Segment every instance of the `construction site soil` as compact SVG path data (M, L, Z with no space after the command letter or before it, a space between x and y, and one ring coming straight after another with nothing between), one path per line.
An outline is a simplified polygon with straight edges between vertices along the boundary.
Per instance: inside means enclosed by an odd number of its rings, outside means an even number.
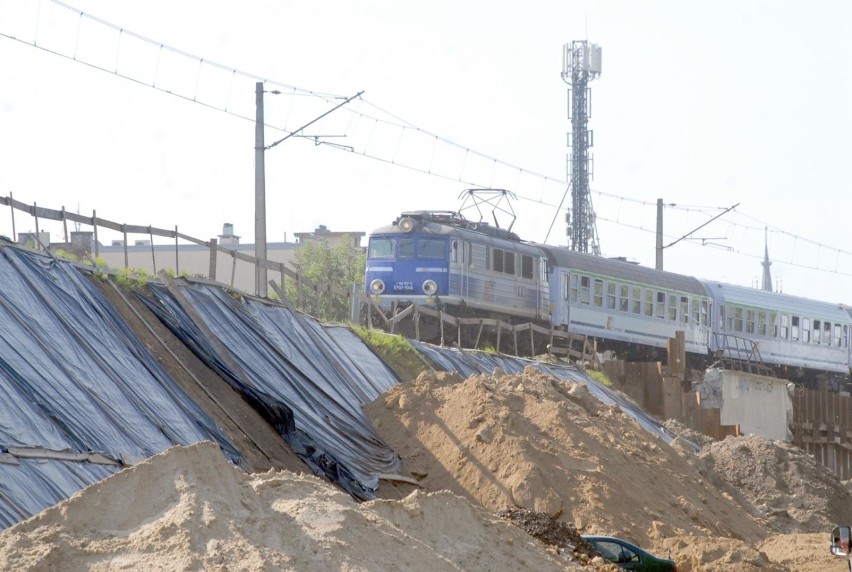
M230 465L212 443L174 448L83 490L70 499L0 533L0 570L494 570L615 570L588 550L578 534L610 534L628 539L658 555L675 559L679 571L706 570L847 571L846 561L828 554L828 533L833 524L852 522L850 488L802 451L786 443L750 436L714 442L671 421L665 425L679 436L670 445L645 430L616 406L604 406L581 384L560 381L531 367L516 376L499 371L463 379L454 374L426 372L391 389L364 409L377 430L402 459L402 474L420 485L383 479L376 500L360 504L329 483L312 475L268 425L239 396L171 335L137 300L103 283L104 293L172 376L210 413L245 455L248 472Z

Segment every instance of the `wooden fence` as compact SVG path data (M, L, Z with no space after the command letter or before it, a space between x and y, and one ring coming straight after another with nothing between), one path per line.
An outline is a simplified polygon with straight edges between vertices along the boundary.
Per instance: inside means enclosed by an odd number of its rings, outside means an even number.
M129 270L128 235L144 235L150 239L151 255L154 262L154 273L157 273L154 245L154 236L174 240L175 266L175 273L180 274L179 256L180 248L179 240L209 248L209 279L217 280L217 252L231 256L234 261L239 260L278 273L282 287L286 276L294 280L296 287L296 305L301 308L308 297L314 297L319 308L321 298L325 295L339 296L351 305L353 301L353 293L336 288L330 284L317 284L305 278L298 272L287 267L285 263L256 257L219 244L217 239L202 240L179 232L177 225L173 230L154 227L119 223L98 217L95 210L90 217L67 211L63 206L60 210L26 204L13 198L11 194L7 197L0 197L0 205L10 206L13 236L16 232L15 210L25 213L33 217L35 222L35 238L37 242L40 232L40 221L54 221L62 223L64 234L64 246L72 252L68 229L68 222L84 225L91 227L93 235L92 248L94 257L98 259L100 245L98 238L99 229L109 229L123 234L124 268ZM36 244L38 248L49 250L48 245Z
M852 398L849 394L830 391L826 383L819 383L817 389L811 390L797 387L792 398L793 410L791 427L793 444L803 449L816 458L818 462L830 470L843 480L852 479Z

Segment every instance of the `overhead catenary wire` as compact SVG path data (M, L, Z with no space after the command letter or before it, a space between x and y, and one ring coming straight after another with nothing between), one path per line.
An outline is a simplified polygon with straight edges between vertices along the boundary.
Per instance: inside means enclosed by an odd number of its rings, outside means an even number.
M157 41L78 9L60 0L51 0L52 4L77 15L73 32L74 42L69 54L47 46L41 28L41 8L36 13L34 38L31 42L0 30L0 36L35 47L46 52L62 57L203 106L254 122L254 116L233 110L233 91L238 77L264 83L289 92L288 104L292 110L297 98L315 99L331 106L343 96L326 92L298 87L287 83L273 80L201 57ZM468 161L483 159L488 163L491 185L495 183L497 168L501 167L516 174L515 194L520 199L556 209L557 217L562 208L564 195L558 205L545 199L547 185L551 184L566 189L568 182L521 167L486 154L424 129L369 101L360 99L361 106L343 109L341 113L351 113L345 131L347 135L368 127L362 119L373 119L366 142L359 145L328 145L333 147L389 164L448 180L476 186L484 186L476 173L470 171ZM113 69L79 57L83 21L89 21L117 32L116 53ZM125 38L133 38L157 49L157 76L150 81L122 72L119 61ZM402 148L405 141L411 138L400 135L390 157L382 156L381 151L372 151L371 142L379 124L401 129L402 133L416 134L428 140L427 150L417 155L421 160L418 164L397 159L404 155ZM191 93L183 94L158 84L163 53L170 53L190 61L196 66L196 80ZM198 87L201 70L207 66L225 72L228 77L223 106L207 101L199 95ZM656 207L652 202L590 188L590 195L620 201L615 223L625 227L634 227L622 213L621 206L627 203L641 206L642 210ZM435 161L440 147L457 149L463 156L462 165L454 173L444 172ZM767 227L773 232L835 253L835 258L845 255L852 255L849 251L827 245L762 222L760 227ZM523 177L541 180L542 191L538 200L520 191ZM688 213L699 212L704 215L721 207L670 204L665 207ZM286 124L290 119L289 112L284 126L267 123L267 127L292 135ZM757 227L726 219L727 225L755 231ZM827 271L817 256L817 270ZM794 264L790 265L813 269L811 265ZM738 215L756 221L757 219L739 212ZM609 221L596 212L598 220Z

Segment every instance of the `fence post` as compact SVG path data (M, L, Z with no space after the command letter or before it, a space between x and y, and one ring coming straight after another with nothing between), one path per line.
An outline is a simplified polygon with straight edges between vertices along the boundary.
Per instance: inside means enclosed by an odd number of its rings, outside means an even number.
M15 211L13 195L10 191L9 196L9 200L11 216L12 230L12 238L13 242L17 242L16 230L15 223Z
M64 242L65 242L67 246L69 242L68 235L67 223L65 211L65 207L63 206L62 205L61 212L61 216L63 224L64 234Z
M126 228L126 224L122 224L121 226L123 234L123 246L124 250L125 270L129 270L129 263L128 244Z
M209 242L209 272L208 277L212 280L216 281L216 275L217 255L218 251L217 246L217 242L218 242L216 238L211 238Z
M97 219L96 210L93 210L93 214L92 218L94 239L95 255L96 260L99 255L99 247L97 227Z
M178 234L178 227L179 226L175 225L175 275L178 276L180 275L179 264L179 257Z

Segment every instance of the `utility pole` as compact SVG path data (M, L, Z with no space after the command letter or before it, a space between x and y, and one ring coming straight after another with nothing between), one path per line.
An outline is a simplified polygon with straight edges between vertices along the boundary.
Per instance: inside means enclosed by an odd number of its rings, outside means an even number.
M265 151L274 147L293 136L299 136L304 129L363 94L363 90L348 98L337 98L345 100L308 122L270 145L265 147L264 137L263 82L256 82L256 119L255 142L255 257L257 258L255 291L258 296L266 298L268 293L266 260L267 256L266 229L265 180ZM269 93L280 94L279 90L273 90Z
M656 231L656 264L655 266L656 270L663 271L663 199L658 197L657 202Z
M263 298L267 298L267 274L266 261L267 255L266 232L265 169L264 122L263 93L263 82L256 82L256 118L255 141L255 256L257 260L255 278L255 294Z

